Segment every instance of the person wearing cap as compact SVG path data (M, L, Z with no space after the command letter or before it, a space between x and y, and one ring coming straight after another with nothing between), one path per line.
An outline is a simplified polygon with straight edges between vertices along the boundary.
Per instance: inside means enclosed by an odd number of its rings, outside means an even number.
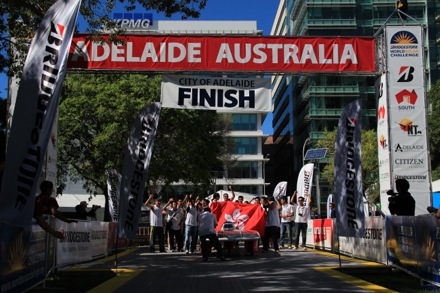
M76 213L75 219L87 220L87 217L92 217L90 218L96 219L96 211L99 207L100 206L93 205L92 209L89 211L87 211L87 207L88 203L85 201L81 201L80 204L75 207Z

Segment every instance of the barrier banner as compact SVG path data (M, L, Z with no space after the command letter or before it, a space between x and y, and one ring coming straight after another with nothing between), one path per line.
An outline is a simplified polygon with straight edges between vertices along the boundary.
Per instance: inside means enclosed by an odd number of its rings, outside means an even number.
M70 224L56 219L55 224L55 229L59 231L61 230L64 232L65 238L61 240L57 240L57 265L60 265L76 263L87 261L92 259L92 245L91 243L92 239L90 226L90 222L80 221L77 223L70 223Z
M182 109L217 110L237 111L256 112L270 112L272 107L271 100L271 86L270 79L266 78L232 78L181 76L164 76L161 86L161 97L162 107Z
M416 239L418 250L418 257L417 261L419 266L419 273L422 278L430 281L435 282L439 287L440 283L440 220L435 215L425 214L416 217L415 223L416 235Z
M35 223L31 226L24 228L10 225L6 223L0 223L0 292L23 292L39 283L44 281L46 270L46 261L45 257L46 243L46 232Z
M326 250L330 250L332 249L333 227L333 220L331 219L320 219L318 220L313 220L313 233L313 245L314 247Z
M18 91L12 124L8 143L7 152L0 196L0 221L23 227L30 226L31 221L34 210L34 199L38 182L42 168L43 161L57 111L59 98L66 71L67 56L74 30L81 1L77 0L68 1L58 0L46 13L39 28L32 41L25 63Z
M109 35L102 35L103 41L92 41L89 35L75 35L70 52L68 68L78 70L90 70L97 69L104 70L157 71L217 71L226 72L243 71L291 73L318 72L368 72L376 72L375 42L373 37L292 37L228 36L188 36L166 35L125 35L118 38L120 42L116 44L109 42Z
M361 135L362 119L361 100L355 100L347 105L339 120L339 122L336 136L334 164L335 168L334 172L335 176L335 190L333 197L336 204L336 219L338 228L337 233L341 236L349 236L362 237L364 225L364 213L362 183L361 152Z
M415 223L415 217L409 216L386 216L386 223L387 241L386 245L388 261L406 271L415 274L418 272L417 260L418 256L417 239Z
M120 218L120 235L124 235L129 240L134 238L137 232L137 228L141 214L141 206L143 203L144 188L153 148L155 135L158 127L161 103L153 103L146 106L135 120L133 124L125 153L121 183Z

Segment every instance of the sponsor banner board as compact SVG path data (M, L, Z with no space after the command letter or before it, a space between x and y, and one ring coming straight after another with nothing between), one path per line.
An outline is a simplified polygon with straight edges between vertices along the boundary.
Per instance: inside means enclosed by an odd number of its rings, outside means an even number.
M414 274L418 273L417 258L417 253L418 249L417 244L415 224L416 217L404 216L386 216L386 226L387 240L386 244L387 254L387 260L394 265Z
M219 71L226 72L245 71L287 73L343 72L372 73L376 72L375 49L375 42L373 37L276 37L210 36L143 35L125 35L118 38L119 43L110 43L108 35L102 35L103 42L91 40L90 36L79 34L74 37L70 52L68 68L77 70L96 69L104 70L155 71Z
M389 124L388 119L389 115L388 98L387 75L383 73L377 81L376 91L378 103L377 118L377 130L378 148L379 170L380 196L382 204L381 209L384 213L389 214L388 207L388 198L387 191L391 189L391 175L390 153L389 130Z
M389 138L388 142L390 150L391 182L393 187L395 179L402 178L407 179L410 185L409 191L416 201L416 208L415 215L426 214L426 207L431 205L430 200L429 156L427 146L427 123L424 61L423 31L421 26L388 26L385 31L387 48L388 80L388 110ZM381 194L382 210L388 215L388 196L384 194L381 180Z
M92 259L91 234L89 222L84 222L78 221L78 223L67 223L62 221L56 220L55 222L56 230L63 231L65 238L61 240L57 240L57 265L77 263L90 260Z
M91 221L90 224L91 238L91 242L92 258L96 258L106 256L108 255L109 251L108 251L109 223L105 222Z
M331 219L321 219L317 220L313 220L313 235L314 247L326 250L331 250L332 248L333 226L333 220Z
M215 110L239 111L254 112L271 112L271 88L270 79L264 78L225 78L207 77L185 76L164 76L161 87L161 97L162 107L184 109Z
M0 250L1 254L0 263L0 292L24 292L31 288L37 284L44 281L46 270L46 240L47 235L45 231L37 225L35 220L32 220L32 225L24 228L15 226L5 223L0 223Z

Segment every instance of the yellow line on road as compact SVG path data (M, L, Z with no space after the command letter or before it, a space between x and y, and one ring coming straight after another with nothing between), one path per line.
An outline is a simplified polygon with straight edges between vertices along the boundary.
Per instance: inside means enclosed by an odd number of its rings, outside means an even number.
M117 272L117 276L107 281L88 291L86 292L89 293L96 293L109 292L113 292L118 288L124 284L130 281L142 272L142 270L136 270L120 268L121 269L112 269L116 274Z

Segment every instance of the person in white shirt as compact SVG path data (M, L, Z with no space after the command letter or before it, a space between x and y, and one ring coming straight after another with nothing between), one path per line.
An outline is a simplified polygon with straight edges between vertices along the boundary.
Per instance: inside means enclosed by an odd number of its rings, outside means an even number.
M153 196L151 193L145 204L150 210L150 251L154 253L156 241L155 237L157 236L158 238L160 252L165 252L164 240L163 221L163 215L167 214L165 213L160 205L160 199L154 199L154 205L149 203Z
M298 204L296 205L295 220L296 237L295 238L295 245L294 249L298 249L299 245L299 241L300 233L302 234L302 249L306 251L306 242L307 224L310 212L310 207L311 199L310 195L307 195L307 203L304 203L305 199L302 195L298 199Z
M183 252L182 247L182 234L180 229L180 225L183 220L184 216L182 210L178 206L176 201L171 198L168 203L164 206L163 210L167 213L166 219L167 223L167 231L169 239L169 247L171 251L175 252L180 251L178 252ZM176 243L177 245L177 250L176 247Z
M197 231L199 211L196 204L194 199L192 195L187 196L185 201L186 205L186 209L185 232L185 236L184 245L186 254L194 254L196 248L197 242Z
M288 203L287 198L286 196L282 196L280 202L281 200L281 208L280 215L281 219L280 234L280 248L284 248L284 236L286 233L287 239L288 248L291 248L292 242L292 237L291 233L294 217L293 219L294 213L294 206Z
M209 246L208 239L217 252L217 258L223 261L226 260L223 256L222 251L223 250L220 242L216 234L215 228L217 225L217 221L215 216L211 212L210 207L205 207L203 213L199 217L198 231L201 243L201 246L203 261L208 261L208 257L210 252Z

